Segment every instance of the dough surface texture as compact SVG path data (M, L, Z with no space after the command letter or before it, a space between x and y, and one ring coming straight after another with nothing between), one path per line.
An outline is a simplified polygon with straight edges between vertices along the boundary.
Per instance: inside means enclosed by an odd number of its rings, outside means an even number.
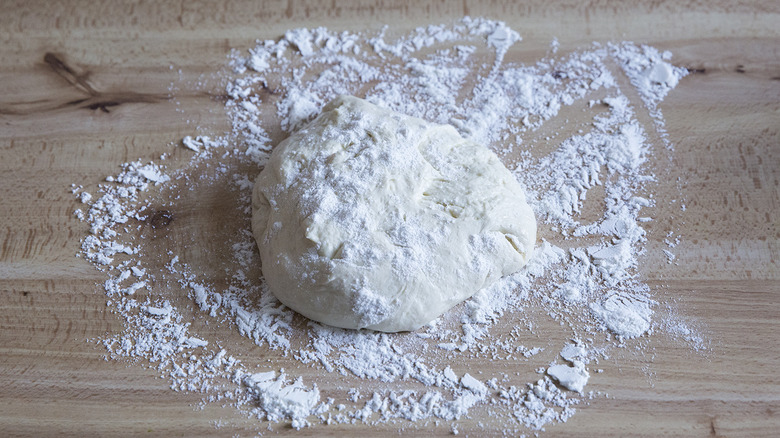
M376 106L357 97L341 96L329 103L318 117L278 145L254 184L252 226L261 257L263 274L270 289L282 303L309 318L332 326L393 332L415 330L503 276L514 273L526 265L536 239L536 221L519 183L488 148L462 138L452 126L434 124Z

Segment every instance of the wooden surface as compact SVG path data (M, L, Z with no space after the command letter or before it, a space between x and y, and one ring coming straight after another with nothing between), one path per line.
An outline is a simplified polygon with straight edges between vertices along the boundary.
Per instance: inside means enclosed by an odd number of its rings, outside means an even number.
M680 179L687 210L655 210L642 272L661 302L673 302L675 311L697 326L710 342L710 349L701 355L661 337L651 338L640 359L605 365L607 372L593 377L588 385L611 395L594 399L566 423L547 427L549 436L776 436L780 427L780 244L780 14L777 2L702 2L693 4L632 2L615 6L603 1L573 6L548 5L544 2L439 2L378 6L369 1L275 2L224 1L212 4L193 0L168 2L0 2L0 305L0 435L147 435L152 436L255 435L259 424L215 403L196 410L200 395L176 393L153 370L122 362L103 360L104 350L87 340L121 332L122 322L108 311L99 285L105 277L76 254L87 227L72 215L76 203L68 189L71 183L94 186L123 162L140 157L153 158L198 127L218 134L228 128L222 108L197 82L220 72L230 48L248 49L257 38L276 38L287 28L324 25L334 29L376 29L387 23L400 32L423 24L446 22L466 14L504 20L523 35L522 50L543 51L556 36L563 52L595 42L630 40L673 51L674 63L694 70L661 104L676 153L663 176ZM291 433L297 435L350 435L398 434L398 426L337 426ZM668 265L659 255L669 229L682 236L676 265ZM459 427L468 437L490 434L490 419L478 412ZM86 74L84 83L56 65L58 58ZM448 434L448 427L405 431L415 435ZM224 420L226 427L214 429L216 420Z

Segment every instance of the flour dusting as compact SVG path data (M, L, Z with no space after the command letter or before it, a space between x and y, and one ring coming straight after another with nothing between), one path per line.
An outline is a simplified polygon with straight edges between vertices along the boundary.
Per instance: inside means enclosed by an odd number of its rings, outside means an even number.
M203 392L205 401L232 405L263 422L257 430L281 422L297 428L320 427L335 423L398 424L402 429L444 424L451 433L459 433L459 420L479 412L490 412L490 430L513 436L535 433L575 415L575 407L603 395L589 381L613 350L629 346L662 330L685 339L696 349L707 343L682 322L657 322L653 317L659 302L642 276L642 258L657 183L648 159L661 151L673 151L659 105L687 72L671 64L671 53L628 42L593 45L561 56L557 39L546 56L528 65L511 61L522 48L522 35L502 22L467 17L455 23L419 28L393 41L379 33L334 32L324 28L288 30L279 40L260 41L246 53L231 53L226 108L233 130L220 136L187 135L178 146L193 155L185 166L142 160L126 163L91 194L79 185L71 188L83 206L74 213L91 227L82 241L81 255L106 274L104 289L109 307L125 321L125 331L101 340L111 358L144 361L168 379L173 390ZM494 150L522 185L541 225L541 239L527 267L484 290L416 332L393 334L337 329L303 319L277 301L263 281L249 220L253 181L278 138L296 130L319 113L324 104L340 94L353 94L383 107L457 128L460 134ZM338 390L324 390L316 378L305 379L266 360L236 360L235 339L197 333L211 325L232 331L250 343L307 366L314 375L340 382ZM177 204L198 194L212 209L177 234L164 231L179 224ZM462 368L471 358L505 364L505 373ZM559 338L536 332L538 322L547 320L566 332ZM382 312L382 304L367 295L359 304ZM196 257L186 248L209 246L209 257ZM641 124L638 112L648 115L652 126ZM670 264L675 255L664 249Z

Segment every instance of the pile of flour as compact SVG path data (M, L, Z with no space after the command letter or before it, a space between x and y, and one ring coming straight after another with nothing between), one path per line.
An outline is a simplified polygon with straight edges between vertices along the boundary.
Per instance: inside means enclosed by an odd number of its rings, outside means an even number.
M669 63L672 54L632 43L598 44L560 57L554 40L546 56L530 66L505 61L522 45L520 34L499 21L465 18L457 23L420 28L393 40L380 33L333 32L323 28L288 30L280 40L261 41L247 53L231 53L226 109L234 130L222 135L185 137L180 145L192 151L190 163L168 170L165 153L155 162L144 160L123 164L119 175L108 177L94 196L79 185L71 188L83 205L75 214L91 226L80 255L106 273L105 291L110 308L126 321L125 332L100 341L115 359L133 358L158 369L175 390L204 392L204 402L229 403L268 423L290 423L297 428L335 423L397 423L403 428L445 423L457 434L459 419L489 408L492 429L516 436L572 417L576 406L601 393L588 387L589 378L616 347L643 348L641 340L671 324L654 321L655 297L641 276L641 257L657 183L647 160L655 153L672 150L658 104L687 72ZM274 128L290 133L317 115L325 103L340 94L358 95L378 105L434 122L451 124L464 136L493 149L521 183L540 222L542 238L528 267L490 287L415 333L391 334L336 329L305 320L277 302L260 277L258 253L249 228L252 182L271 152ZM214 244L212 235L179 244L180 248L208 241L226 256L224 282L211 277L211 260L187 259L188 252L161 252L152 245L154 230L176 219L163 205L174 211L180 195L225 186L237 228ZM190 319L232 329L259 345L313 367L317 375L341 382L342 392L332 394L265 361L245 363L236 359L228 341L195 334ZM588 119L569 134L536 135L545 124L567 125L556 120L564 110L581 112ZM518 381L519 373L461 369L473 359L507 365L496 369L535 370L535 379ZM566 329L557 342L534 330L543 317ZM674 331L696 349L704 343L683 321L673 321ZM637 111L643 111L652 126L640 123ZM641 108L632 103L627 95L639 95ZM190 300L183 300L174 290L185 290ZM585 206L596 205L596 217Z

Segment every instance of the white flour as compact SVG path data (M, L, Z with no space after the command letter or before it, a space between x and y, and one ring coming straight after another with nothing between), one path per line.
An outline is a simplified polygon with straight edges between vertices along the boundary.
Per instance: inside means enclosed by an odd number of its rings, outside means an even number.
M105 289L109 306L126 321L126 331L102 341L112 357L145 359L171 381L171 389L204 392L206 401L227 400L262 420L291 422L295 428L335 423L399 421L402 428L427 419L450 422L451 432L458 433L458 420L474 409L490 409L491 429L517 436L572 417L576 405L599 393L585 390L595 365L613 349L665 327L700 347L704 341L681 322L659 324L652 319L656 303L640 272L648 208L654 206L652 170L645 165L655 149L649 138L658 138L671 149L658 104L687 72L668 63L671 54L631 43L600 45L557 58L558 42L553 41L549 55L530 66L505 62L521 40L519 33L500 22L466 18L454 24L420 28L392 42L381 34L335 33L323 28L289 30L280 40L259 42L246 56L234 53L226 107L235 130L218 138L186 137L181 144L195 154L187 167L173 172L151 162L126 163L119 175L107 178L95 198L75 185L72 190L89 209L75 213L92 228L82 242L82 255L107 274ZM304 320L280 304L259 279L257 251L249 227L251 183L272 148L270 120L289 133L316 115L337 94L356 94L382 106L436 122L452 124L465 136L494 149L516 175L546 232L527 268L493 286L417 332L393 335L335 329ZM155 231L175 219L159 205L175 207L180 193L229 186L235 203L227 214L241 228L221 237L221 253L233 255L226 263L226 283L210 277L213 260L184 259L188 253L161 253L152 244ZM208 324L230 327L249 339L313 367L320 376L356 383L340 400L264 361L249 365L233 358L228 341L197 336L183 315L188 312ZM550 346L525 346L546 336L533 333L537 318L549 318L568 329L567 339L554 347L545 366L531 365ZM567 107L578 110L588 119L574 135L552 134L554 138L536 139L535 134ZM454 372L471 358L488 359L512 369L537 370L538 376L528 383L511 373ZM636 118L636 110L619 84L618 75L625 75L654 121L652 136ZM173 293L175 282L188 293L195 310ZM203 235L203 240L180 242L181 249L216 237ZM587 208L599 202L596 218ZM379 391L371 381L386 382ZM671 263L675 254L664 250Z

